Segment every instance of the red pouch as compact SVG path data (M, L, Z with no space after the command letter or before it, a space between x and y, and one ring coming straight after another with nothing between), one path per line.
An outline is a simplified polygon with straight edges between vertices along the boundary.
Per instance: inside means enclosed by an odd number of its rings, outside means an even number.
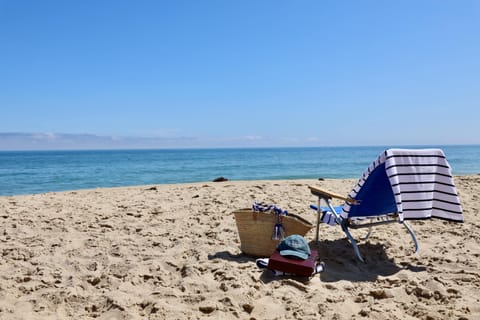
M281 256L277 250L270 256L268 264L268 268L271 269L293 274L301 276L305 276L310 277L314 272L315 266L318 260L318 252L315 250L311 250L311 254L306 260L294 259L289 258Z

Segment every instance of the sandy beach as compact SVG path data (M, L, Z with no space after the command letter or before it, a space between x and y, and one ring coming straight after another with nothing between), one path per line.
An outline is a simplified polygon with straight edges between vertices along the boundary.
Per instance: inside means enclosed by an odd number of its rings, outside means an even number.
M465 223L452 223L436 219L410 222L420 241L420 252L415 256L410 236L398 224L377 228L367 242L360 242L360 250L367 259L366 263L357 262L353 251L340 229L322 225L320 231L319 254L327 269L313 278L278 277L257 268L254 259L241 253L236 224L232 213L235 209L250 207L255 200L275 204L314 223L316 214L308 206L317 200L309 192L308 185L319 186L341 194L348 194L356 180L310 180L226 182L145 186L50 193L34 195L0 197L0 319L311 319L480 319L480 216L478 208L480 191L480 175L454 177L464 211ZM314 229L305 236L310 241L314 241Z

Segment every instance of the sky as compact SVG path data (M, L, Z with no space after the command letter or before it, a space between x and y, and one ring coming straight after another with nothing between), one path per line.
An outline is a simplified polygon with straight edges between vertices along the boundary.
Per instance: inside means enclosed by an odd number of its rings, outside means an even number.
M163 147L241 147L480 144L480 0L407 1L356 1L208 0L175 1L71 0L0 0L0 149Z

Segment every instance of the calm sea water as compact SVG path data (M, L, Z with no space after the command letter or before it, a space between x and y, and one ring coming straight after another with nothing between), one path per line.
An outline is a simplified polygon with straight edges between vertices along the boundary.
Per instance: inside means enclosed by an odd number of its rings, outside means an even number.
M9 195L28 194L91 188L210 181L220 176L233 180L290 179L307 178L358 178L364 170L386 147L321 147L315 148L210 149L146 150L72 151L40 151L0 152L0 195ZM440 146L445 152L455 175L472 174L480 173L480 146Z

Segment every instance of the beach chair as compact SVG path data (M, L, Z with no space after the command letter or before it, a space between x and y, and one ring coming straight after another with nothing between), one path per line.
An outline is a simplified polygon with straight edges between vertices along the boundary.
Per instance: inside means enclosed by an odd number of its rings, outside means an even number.
M375 226L389 224L395 222L405 226L412 238L415 245L415 254L419 248L415 233L406 220L437 218L458 222L464 222L462 210L451 172L451 168L442 150L438 149L388 149L381 154L368 168L364 173L348 196L342 196L313 186L309 187L312 194L318 197L318 205L310 206L317 211L316 241L319 242L319 224L323 222L332 225L340 225L352 245L359 260L365 262L349 229L369 228L365 241ZM335 207L331 204L334 198L344 201L344 205ZM322 201L327 205L322 208Z

